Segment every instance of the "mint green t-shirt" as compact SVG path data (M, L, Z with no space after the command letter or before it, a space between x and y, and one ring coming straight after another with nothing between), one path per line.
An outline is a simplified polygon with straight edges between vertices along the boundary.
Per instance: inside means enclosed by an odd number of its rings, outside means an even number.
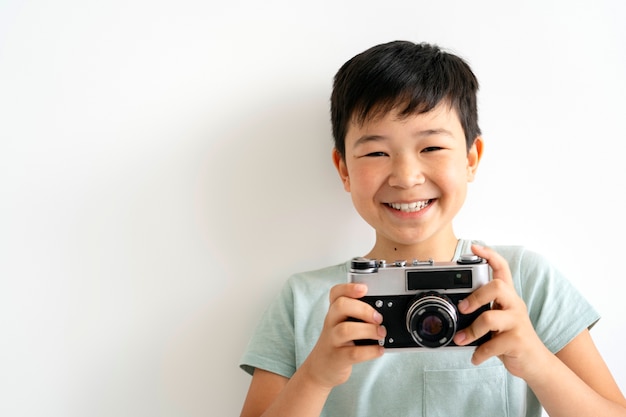
M327 400L321 416L335 417L400 416L488 417L541 416L541 405L523 380L509 374L499 359L493 358L478 366L471 365L472 348L448 348L415 350L389 349L378 359L354 365L351 376L347 382L334 388ZM304 361L318 340L329 305L328 296L331 286L346 282L349 262L319 270L297 274L289 278L282 291L266 311L241 360L240 367L251 374L256 367L290 378ZM599 315L575 288L544 257L518 246L493 246L509 263L516 291L526 303L531 320L537 333L548 349L555 353L565 346L584 329L589 328L599 319ZM454 258L470 252L471 241L460 240Z

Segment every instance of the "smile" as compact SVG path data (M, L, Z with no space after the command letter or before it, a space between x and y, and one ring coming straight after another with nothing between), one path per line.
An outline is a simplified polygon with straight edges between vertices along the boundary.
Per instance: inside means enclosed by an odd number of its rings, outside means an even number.
M396 210L409 213L418 211L422 210L428 206L433 200L423 200L419 201L410 203L385 203L390 207Z

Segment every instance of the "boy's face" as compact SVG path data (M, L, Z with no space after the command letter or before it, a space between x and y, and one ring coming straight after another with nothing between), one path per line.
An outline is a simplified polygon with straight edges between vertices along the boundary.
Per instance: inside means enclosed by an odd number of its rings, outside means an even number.
M376 231L377 239L374 251L377 255L404 247L436 247L456 241L452 228L452 220L463 204L466 196L467 183L473 180L482 151L482 141L479 137L468 151L466 147L465 136L456 111L445 103L441 103L428 113L399 118L396 109L385 115L365 122L362 126L353 122L349 125L345 141L345 159L334 151L333 160L343 181L345 190L351 193L354 206L359 213Z

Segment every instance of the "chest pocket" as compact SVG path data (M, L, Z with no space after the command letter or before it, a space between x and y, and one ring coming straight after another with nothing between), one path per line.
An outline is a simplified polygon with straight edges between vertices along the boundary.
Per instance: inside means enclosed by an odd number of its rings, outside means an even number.
M504 365L457 370L426 370L424 376L424 394L423 411L425 417L508 417L507 394L507 380Z

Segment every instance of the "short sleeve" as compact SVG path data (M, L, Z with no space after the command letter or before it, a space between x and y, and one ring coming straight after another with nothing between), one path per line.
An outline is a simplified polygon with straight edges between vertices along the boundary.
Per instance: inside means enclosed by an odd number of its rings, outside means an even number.
M526 250L520 247L509 247L500 253L508 260L518 293L525 302L527 307L529 316L537 334L549 350L555 354L559 351L584 330L592 327L600 318L599 314L574 285L553 265L542 256L534 252Z
M240 361L240 367L251 375L257 367L289 378L296 372L293 306L294 302L292 289L289 280L283 287L277 298L272 302L262 316L260 322L250 340L243 356Z

